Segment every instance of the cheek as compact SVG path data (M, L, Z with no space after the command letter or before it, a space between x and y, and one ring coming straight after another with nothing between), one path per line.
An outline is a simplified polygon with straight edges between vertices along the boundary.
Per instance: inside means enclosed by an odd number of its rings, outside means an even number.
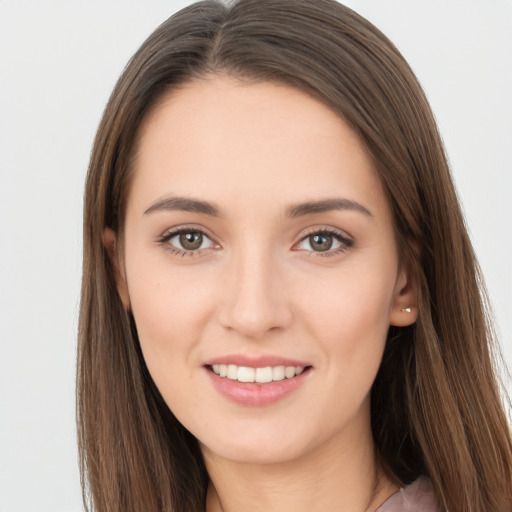
M212 302L211 298L213 282L206 280L189 269L180 272L170 268L165 257L159 260L139 262L135 259L131 262L127 262L128 287L132 311L136 324L142 351L149 370L156 382L164 376L185 371L188 365L184 364L194 355L194 348L200 341L201 333L211 314Z
M307 295L307 301L303 302L302 309L307 320L306 328L321 346L329 369L329 379L333 382L341 382L353 389L366 389L371 385L380 364L388 332L394 282L391 276L377 265L373 267L366 267L365 272L358 272L356 268L346 272L340 272L336 279L330 279L316 285Z
M377 268L372 271L367 269L363 272L352 271L349 267L336 275L328 275L323 281L317 279L314 286L299 294L303 296L302 308L310 319L312 325L327 333L347 334L351 332L355 335L359 333L370 332L375 328L382 332L382 327L388 328L393 294L393 281ZM347 343L352 336L347 339L344 335Z
M203 287L198 290L190 289L190 279L185 278L179 274L169 275L165 272L159 272L157 267L153 266L151 270L132 277L129 282L129 287L132 309L137 329L141 350L148 370L155 384L170 409L176 414L180 421L186 420L186 415L183 419L179 413L196 409L201 410L201 395L192 392L197 374L196 370L199 359L198 355L201 344L201 335L208 320L209 290Z

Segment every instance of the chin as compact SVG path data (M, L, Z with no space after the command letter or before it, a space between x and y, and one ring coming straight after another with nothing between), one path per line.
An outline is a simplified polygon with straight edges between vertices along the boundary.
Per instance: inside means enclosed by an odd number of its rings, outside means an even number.
M321 448L323 444L329 444L330 440L324 439L320 432L313 433L300 430L297 430L298 424L280 431L271 428L267 429L262 428L263 419L254 429L242 429L237 433L224 433L223 437L205 439L205 443L200 441L202 450L206 457L210 455L243 464L264 465L283 464L298 460L303 456L311 453Z
M299 458L303 451L297 446L294 447L293 451L278 445L277 442L267 443L264 442L256 444L253 443L249 445L237 443L226 446L214 446L213 449L205 445L201 444L202 450L206 457L209 452L217 457L237 463L251 465L267 465L282 464L294 461Z

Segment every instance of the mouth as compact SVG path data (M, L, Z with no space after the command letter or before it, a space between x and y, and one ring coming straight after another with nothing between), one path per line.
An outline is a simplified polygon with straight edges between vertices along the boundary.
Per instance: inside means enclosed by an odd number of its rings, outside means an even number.
M251 356L236 354L222 356L205 362L203 366L211 384L223 397L236 404L248 407L255 407L268 406L278 402L288 396L297 393L308 381L314 367L305 361L269 354L257 356Z
M260 367L240 366L233 364L212 364L205 367L219 377L243 383L266 384L273 382L277 382L296 377L310 370L312 366L289 366L281 365Z

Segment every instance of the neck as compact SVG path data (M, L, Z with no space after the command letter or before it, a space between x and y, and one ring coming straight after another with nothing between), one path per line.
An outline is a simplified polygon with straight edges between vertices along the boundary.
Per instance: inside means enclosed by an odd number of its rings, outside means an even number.
M207 499L206 512L238 512L242 510L253 512L372 512L398 489L384 474L376 460L371 433L370 432L357 442L345 442L340 439L334 439L327 446L323 446L290 461L268 464L253 464L231 461L217 456L203 446L203 451L207 468L211 479Z

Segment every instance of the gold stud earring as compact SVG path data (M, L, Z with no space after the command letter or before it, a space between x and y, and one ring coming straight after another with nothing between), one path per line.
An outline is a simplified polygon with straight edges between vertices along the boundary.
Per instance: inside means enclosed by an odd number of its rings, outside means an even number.
M401 312L410 313L411 311L411 307L405 307L407 308L403 308L402 307Z

